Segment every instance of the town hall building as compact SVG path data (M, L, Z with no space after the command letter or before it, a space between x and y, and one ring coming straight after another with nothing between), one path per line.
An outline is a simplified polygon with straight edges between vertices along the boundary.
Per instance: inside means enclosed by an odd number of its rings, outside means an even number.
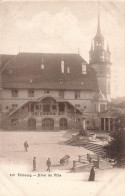
M0 55L0 115L1 127L5 129L16 129L43 130L56 130L73 129L82 126L82 128L104 130L106 126L108 131L111 122L110 119L106 120L100 117L101 112L106 111L111 100L110 83L111 66L110 59L110 52L108 46L106 50L104 47L104 38L101 32L100 23L100 18L98 17L97 31L92 43L89 53L89 64L78 54L45 53L20 53L16 55Z

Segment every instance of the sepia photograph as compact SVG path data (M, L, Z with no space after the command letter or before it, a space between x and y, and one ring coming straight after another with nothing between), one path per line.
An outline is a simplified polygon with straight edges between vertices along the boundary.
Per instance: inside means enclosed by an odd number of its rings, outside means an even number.
M125 82L125 1L110 1L60 0L54 1L40 0L36 1L20 0L1 0L0 3L0 196L112 196L125 196Z

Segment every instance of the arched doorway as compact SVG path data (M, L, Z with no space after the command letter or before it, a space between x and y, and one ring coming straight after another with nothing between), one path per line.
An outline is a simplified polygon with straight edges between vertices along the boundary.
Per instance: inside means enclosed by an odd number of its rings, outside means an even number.
M42 122L42 130L54 130L54 120L50 118L45 118L47 119L43 119Z
M61 119L60 120L60 130L67 130L67 119L63 118Z
M28 118L28 129L31 130L35 130L36 128L36 120L34 118L30 118L29 120Z

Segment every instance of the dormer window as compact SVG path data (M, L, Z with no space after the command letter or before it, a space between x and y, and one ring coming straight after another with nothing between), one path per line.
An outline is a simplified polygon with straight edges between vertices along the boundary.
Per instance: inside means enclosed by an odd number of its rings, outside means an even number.
M44 68L44 64L43 59L42 57L42 62L41 67L42 71Z
M41 64L41 68L43 71L44 67L44 64Z
M64 80L60 79L60 83L63 83L63 81Z
M61 72L64 73L64 61L62 59L61 64Z
M82 63L82 74L86 74L86 64Z

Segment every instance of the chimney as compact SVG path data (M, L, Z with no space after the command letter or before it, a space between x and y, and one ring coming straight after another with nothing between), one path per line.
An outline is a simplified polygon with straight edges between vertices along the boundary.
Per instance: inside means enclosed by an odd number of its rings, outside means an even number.
M41 69L44 69L43 57L42 60Z
M62 59L61 64L61 70L63 74L64 72L64 61Z

